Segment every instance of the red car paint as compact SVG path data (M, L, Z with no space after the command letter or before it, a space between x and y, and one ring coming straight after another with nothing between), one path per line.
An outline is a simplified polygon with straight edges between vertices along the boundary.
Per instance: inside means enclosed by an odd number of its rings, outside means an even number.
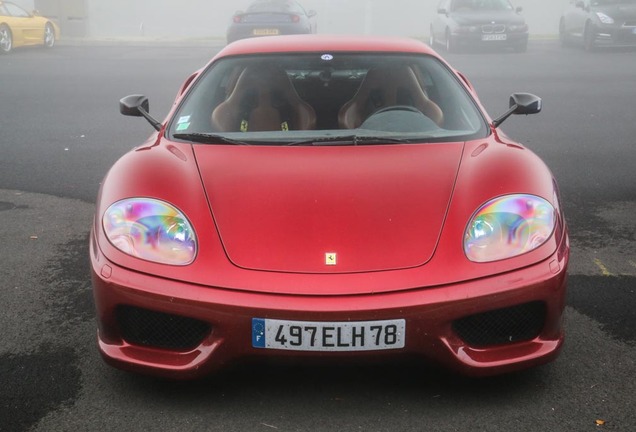
M406 341L404 349L372 352L371 357L414 355L470 375L498 374L545 363L556 358L564 339L561 318L564 307L569 244L555 180L545 164L533 152L511 140L493 127L486 138L463 142L353 146L240 146L194 144L168 140L165 129L184 95L199 79L200 70L184 85L162 129L141 146L122 157L107 174L99 194L91 240L92 277L99 324L99 349L107 362L121 368L180 379L202 376L242 358L277 357L369 357L369 352L319 353L260 349L251 346L252 318L334 322L406 319ZM171 204L185 214L198 236L197 255L192 265L173 266L141 260L123 253L110 243L100 222L109 205L129 197L156 198ZM462 247L467 223L480 206L492 198L518 193L537 195L551 203L558 216L553 234L545 243L528 253L500 261L477 263L467 260ZM307 36L250 39L229 45L213 59L257 53L359 51L437 55L424 44L409 39ZM193 348L169 349L131 343L123 338L115 309L121 304L199 320L209 324L212 330ZM545 323L537 335L525 340L487 346L474 346L459 337L452 324L463 317L535 301L545 303ZM337 252L337 266L325 266L326 252ZM470 85L458 75L458 80L480 106Z

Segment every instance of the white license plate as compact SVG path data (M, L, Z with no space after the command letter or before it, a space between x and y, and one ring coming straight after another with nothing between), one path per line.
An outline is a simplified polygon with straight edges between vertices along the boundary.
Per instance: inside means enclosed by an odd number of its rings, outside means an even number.
M505 34L485 34L487 35L482 35L482 41L502 41L507 40L507 35Z
M279 33L279 29L254 29L253 31L253 35L258 36L278 35Z
M252 345L256 348L301 351L366 351L399 349L405 347L405 319L391 320L347 322L317 322L278 320L272 319L252 318Z

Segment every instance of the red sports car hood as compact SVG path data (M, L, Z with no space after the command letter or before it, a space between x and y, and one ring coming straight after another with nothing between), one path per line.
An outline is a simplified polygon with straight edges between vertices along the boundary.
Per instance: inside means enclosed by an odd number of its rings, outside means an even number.
M230 260L239 267L267 271L323 273L367 272L412 267L424 264L432 257L446 216L463 149L463 143L413 145L318 147L237 146L195 145L195 152L205 189L223 246Z

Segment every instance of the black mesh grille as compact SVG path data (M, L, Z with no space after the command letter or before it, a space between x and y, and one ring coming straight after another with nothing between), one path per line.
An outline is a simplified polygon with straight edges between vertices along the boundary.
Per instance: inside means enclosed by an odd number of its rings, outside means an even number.
M210 331L210 325L202 321L186 317L168 314L130 306L119 306L116 313L123 339L132 344L180 350L190 349L196 347Z
M546 314L546 308L543 302L537 301L507 308L494 310L470 316L457 320L453 324L453 328L460 338L470 345L477 346L497 345L532 339L540 333L544 325Z

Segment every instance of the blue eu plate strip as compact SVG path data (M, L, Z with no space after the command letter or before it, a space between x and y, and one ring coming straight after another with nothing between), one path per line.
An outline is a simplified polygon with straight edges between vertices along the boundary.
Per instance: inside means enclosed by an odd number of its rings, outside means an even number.
M252 318L252 346L255 348L265 348L265 320L258 318Z

